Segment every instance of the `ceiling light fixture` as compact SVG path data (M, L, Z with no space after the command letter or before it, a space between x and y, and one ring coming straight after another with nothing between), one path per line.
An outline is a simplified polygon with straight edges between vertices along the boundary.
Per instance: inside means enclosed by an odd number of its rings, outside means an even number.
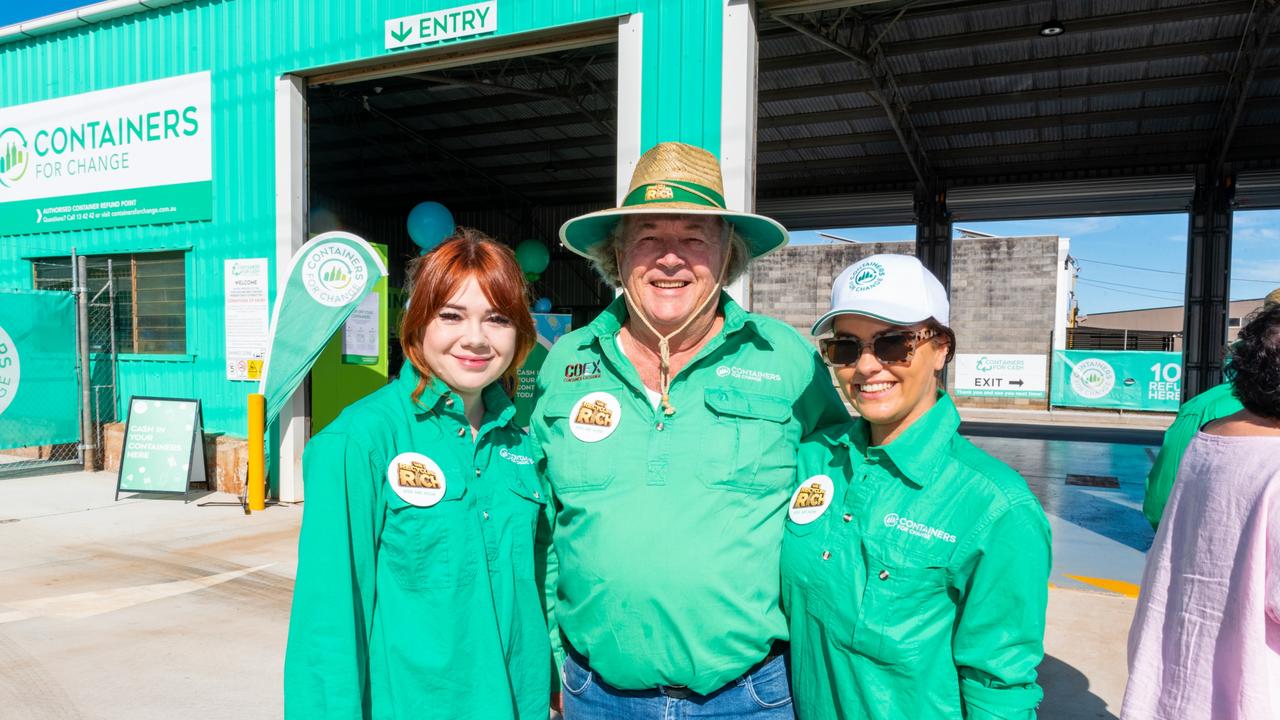
M1064 33L1066 29L1064 25L1055 19L1051 19L1043 24L1039 31L1039 35L1043 37L1052 37L1060 35Z

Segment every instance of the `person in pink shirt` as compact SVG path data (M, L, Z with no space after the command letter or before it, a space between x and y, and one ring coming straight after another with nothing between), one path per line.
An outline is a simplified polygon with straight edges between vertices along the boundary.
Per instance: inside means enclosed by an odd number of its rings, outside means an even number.
M1129 678L1121 712L1122 720L1253 720L1280 718L1280 306L1255 313L1230 351L1236 394L1245 409L1204 426L1188 446L1155 541L1148 554L1142 589L1129 637Z

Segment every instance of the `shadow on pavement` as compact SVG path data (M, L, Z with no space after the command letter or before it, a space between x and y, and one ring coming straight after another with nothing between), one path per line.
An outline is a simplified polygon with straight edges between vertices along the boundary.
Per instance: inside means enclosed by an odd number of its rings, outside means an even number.
M1039 668L1039 683L1044 691L1044 698L1037 713L1038 720L1117 720L1117 716L1110 712L1104 700L1090 692L1088 678L1074 667L1051 655L1046 655Z

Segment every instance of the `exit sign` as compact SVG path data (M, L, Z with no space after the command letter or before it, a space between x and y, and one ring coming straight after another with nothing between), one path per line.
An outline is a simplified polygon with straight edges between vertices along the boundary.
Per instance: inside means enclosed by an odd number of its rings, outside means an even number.
M497 28L497 1L492 1L391 19L385 22L385 48L389 50L418 45L427 44L463 37L496 32Z

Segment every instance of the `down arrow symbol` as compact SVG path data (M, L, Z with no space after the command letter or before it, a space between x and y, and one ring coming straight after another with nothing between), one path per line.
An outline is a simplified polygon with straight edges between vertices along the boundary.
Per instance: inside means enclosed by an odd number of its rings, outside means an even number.
M393 38L398 42L403 42L412 31L412 26L406 26L402 20L400 23L399 32L393 30L391 33Z

